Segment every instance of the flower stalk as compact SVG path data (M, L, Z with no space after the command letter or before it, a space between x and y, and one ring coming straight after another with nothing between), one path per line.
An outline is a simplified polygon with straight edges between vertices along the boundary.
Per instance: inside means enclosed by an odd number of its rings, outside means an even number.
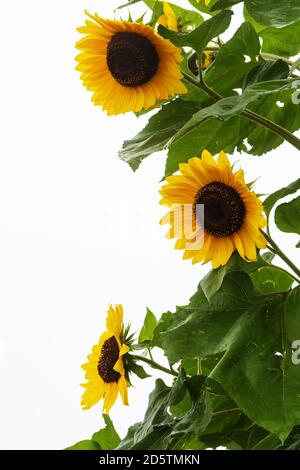
M240 113L241 115L247 118L251 121L268 129L272 132L276 134L288 142L292 145L298 150L300 150L300 139L293 134L289 131L276 123L250 110L246 109ZM199 68L201 73L199 75L199 81L195 79L185 72L182 72L185 79L191 83L195 86L204 91L207 95L211 97L218 101L224 98L207 85L204 80L202 71L201 66Z
M149 366L154 369L159 370L170 375L177 377L179 375L178 374L175 370L170 368L170 369L163 366L158 363L152 359L147 358L143 356L134 355L132 356L136 361L140 361L143 362Z

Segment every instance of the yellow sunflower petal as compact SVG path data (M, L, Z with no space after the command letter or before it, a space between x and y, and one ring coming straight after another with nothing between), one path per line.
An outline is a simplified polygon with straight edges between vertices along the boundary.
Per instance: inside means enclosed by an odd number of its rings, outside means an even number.
M184 250L183 259L192 259L193 264L200 262L206 263L211 260L214 269L227 263L235 249L243 259L253 262L257 256L257 249L266 248L266 241L260 231L266 222L263 212L263 206L254 192L250 191L244 180L244 174L242 170L234 171L225 153L221 152L216 160L208 151L204 150L200 158L196 157L190 158L188 162L180 164L178 174L168 177L167 182L161 189L162 198L161 203L171 208L178 206L184 213L188 204L192 208L190 217L179 218L176 222L174 213L170 212L163 217L161 223L166 223L170 225L168 238L177 238L174 248ZM204 243L195 242L195 237L203 224L201 217L195 208L200 206L204 208Z
M175 46L169 41L159 36L154 29L141 23L134 23L126 21L118 21L105 19L98 16L87 14L90 18L83 27L78 29L84 36L75 46L83 52L76 57L78 64L76 69L84 73L81 78L88 90L94 92L93 99L94 104L103 108L109 116L132 111L136 112L154 107L157 100L165 100L179 94L186 93L187 89L183 83L179 63L182 59L181 50ZM144 56L143 68L138 67L134 70L127 66L127 62L133 63L138 50L138 57ZM166 6L165 10L170 20L170 26L174 28L175 14L171 17L171 7ZM128 57L128 61L124 60L124 56ZM140 60L135 62L141 64ZM100 61L95 60L96 56Z
M111 382L113 383L105 384L104 399L103 409L103 413L108 414L109 414L110 410L114 404L117 398L118 394L118 384L115 382Z
M121 377L118 382L118 388L122 401L124 405L128 405L128 386L125 377Z

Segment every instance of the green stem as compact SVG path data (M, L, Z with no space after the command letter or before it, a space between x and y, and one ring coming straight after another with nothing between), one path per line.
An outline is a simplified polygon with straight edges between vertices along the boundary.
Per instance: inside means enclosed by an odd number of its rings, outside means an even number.
M277 60L281 60L287 63L288 65L293 66L294 66L295 62L285 57L278 55L269 53L261 52L260 55L263 59L276 61ZM216 46L208 46L204 49L210 51L214 51L218 52L220 49L220 47ZM295 68L300 71L300 65Z
M178 373L173 370L167 368L159 364L153 360L142 356L132 355L134 356L132 356L135 360L140 361L145 363L154 369L156 369L171 375L177 377L178 375Z
M251 121L264 127L268 129L272 132L278 135L299 150L300 150L300 140L293 134L286 129L272 121L250 110L246 109L240 114L247 118ZM208 86L205 82L201 73L198 81L185 72L182 72L185 79L187 80L195 86L202 90L217 101L218 101L224 98Z
M153 361L153 358L152 353L150 348L147 348L148 353L151 360Z
M228 413L237 412L241 412L241 409L239 408L230 408L232 409L227 409L223 410L213 413L213 416L218 416Z
M295 281L299 283L300 281L294 274L279 266L275 265L272 264L273 267L292 277ZM270 251L276 255L277 254L271 246L267 246L267 247ZM283 291L282 294L286 293L288 291ZM279 291L278 293L280 293Z
M201 375L203 374L202 367L202 360L201 358L197 358L197 375Z
M281 56L273 54L267 53L263 53L259 54L265 59L270 60L281 60L285 62L291 66L293 66L295 62L291 60ZM300 66L297 66L296 69L300 70Z
M261 231L262 233L268 242L270 246L269 248L273 253L277 255L290 267L292 271L296 274L297 278L293 276L295 280L299 283L300 283L300 271L297 267L282 251L276 243L271 237L270 235L262 230Z

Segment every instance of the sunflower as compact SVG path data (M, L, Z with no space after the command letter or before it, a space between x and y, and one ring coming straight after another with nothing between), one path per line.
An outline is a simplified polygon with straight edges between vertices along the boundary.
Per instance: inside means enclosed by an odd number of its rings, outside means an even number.
M136 112L153 107L158 100L166 100L174 95L188 92L181 80L183 76L178 65L182 59L180 50L169 41L161 37L150 27L144 24L125 21L115 21L101 18L96 13L93 17L87 13L91 20L86 20L86 25L77 30L85 35L75 46L82 51L76 58L78 64L76 69L80 71L82 80L87 89L93 92L92 100L94 104L102 107L110 115L123 113L131 111Z
M88 362L81 367L86 371L85 376L88 382L81 385L86 389L82 397L81 402L83 409L88 409L104 398L103 412L108 414L111 408L115 402L119 392L124 405L128 405L128 386L127 373L124 362L124 357L128 352L130 348L124 343L123 334L123 309L122 305L116 305L115 308L109 307L107 316L106 325L107 330L102 334L97 345L92 348L92 352L88 357Z
M243 169L234 172L227 157L224 152L220 153L216 161L206 149L202 154L202 158L195 157L190 159L187 163L180 164L180 174L167 177L167 184L163 186L160 192L162 196L161 203L172 209L162 218L161 223L169 223L171 227L167 236L171 238L178 238L175 247L179 249L184 249L184 259L192 258L192 263L212 261L212 267L216 268L227 263L232 253L236 250L242 258L248 261L255 261L257 257L256 248L266 248L266 241L260 230L266 223L263 213L263 207L256 195L245 183ZM203 214L199 209L203 207ZM190 211L185 210L190 207Z
M205 70L213 63L215 59L214 54L212 51L208 50L204 50L202 60L202 66L203 70Z
M178 32L178 26L177 17L173 9L168 3L169 2L163 2L163 15L161 15L157 21L160 24L171 30Z

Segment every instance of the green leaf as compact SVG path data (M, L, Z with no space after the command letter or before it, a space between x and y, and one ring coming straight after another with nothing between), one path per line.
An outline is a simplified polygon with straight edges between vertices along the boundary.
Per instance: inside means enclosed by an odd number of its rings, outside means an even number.
M266 95L274 93L278 94L280 92L293 87L293 80L286 79L284 80L274 80L254 83L246 88L242 95L238 95L221 99L212 105L195 113L192 117L175 135L170 141L169 146L169 159L176 153L176 161L180 157L181 161L185 161L193 155L196 151L190 152L189 140L193 142L195 147L194 133L200 129L203 123L212 118L223 121L227 121L244 111L248 105ZM208 135L207 140L211 137Z
M241 317L236 330L231 332L233 341L220 362L213 372L211 376L221 383L225 389L247 416L259 425L278 436L281 440L285 439L295 425L300 423L299 389L300 367L292 362L292 345L295 340L300 338L300 321L298 313L300 306L300 289L299 287L286 296L271 299L260 305L253 306ZM280 352L281 356L276 353Z
M205 5L205 0L188 0L191 5L196 9L202 12L212 15L216 14L215 13L213 6L219 1L217 0L211 0L209 5Z
M299 40L300 32L300 21L282 28L274 28L272 27L266 28L260 32L260 36L261 36L263 40L262 51L268 53L280 55L288 58L292 56L296 56L300 51L300 44Z
M147 374L143 367L135 362L133 360L130 364L130 372L135 374L136 375L141 379L145 379L151 377L151 375Z
M291 201L280 205L276 208L275 215L275 222L278 228L283 232L300 234L300 196Z
M155 115L151 117L145 128L133 138L124 142L122 150L119 153L119 157L130 165L133 170L136 170L139 166L142 160L149 155L164 149L168 141L199 108L199 103L186 102L180 99L178 99L163 106Z
M180 139L174 142L170 145L165 169L165 176L171 175L178 170L178 167L181 162L186 162L190 157L200 155L204 149L209 149L209 151L215 154L222 150L228 153L232 153L240 138L240 117L234 117L227 121L222 121L215 118L209 118L203 121L187 135L186 139Z
M254 292L251 280L246 273L236 272L226 276L220 290L208 302L200 286L197 292L192 298L188 307L177 311L174 315L168 330L160 333L162 344L170 362L176 362L184 357L199 358L221 353L222 357L210 374L210 377L220 383L230 397L245 414L258 425L284 440L295 424L300 424L300 405L298 406L300 367L292 363L292 345L295 340L300 339L300 319L298 314L300 306L300 287L288 294L259 295Z
M126 437L123 439L119 445L116 450L126 450L131 448L134 443L134 439L136 431L141 427L143 423L142 422L138 422L128 428L128 431Z
M264 261L266 261L266 263L271 264L275 256L276 255L272 252L268 251L266 252L261 255Z
M117 448L121 441L119 436L115 429L112 421L109 416L104 414L103 416L104 422L105 420L106 427L93 434L92 440L98 444L101 449L106 450L111 450Z
M173 314L170 312L164 312L158 322L156 327L154 331L153 338L151 345L153 347L158 347L163 348L160 335L161 333L162 332L167 330L171 324L173 318Z
M221 288L225 278L227 274L235 271L239 271L248 273L252 273L263 267L268 265L268 261L259 256L256 262L249 263L245 261L235 252L231 257L226 265L210 271L204 278L201 282L201 288L209 301Z
M165 38L170 40L173 44L179 47L187 46L192 48L200 54L202 53L208 43L227 29L230 24L232 12L225 10L217 15L207 20L201 24L191 32L187 33L178 33L167 29L160 25L158 29L159 34Z
M253 272L250 276L256 291L262 294L267 294L286 291L290 289L294 281L292 277L287 273L283 271L279 268L273 267L263 267Z
M174 421L168 412L168 406L170 391L170 387L167 387L161 379L156 379L155 388L150 395L147 410L144 419L142 423L138 423L133 427L129 429L129 432L124 441L119 445L118 449L130 449L134 450L143 449L164 449L165 447L164 437L168 435L170 428Z
M295 70L300 68L300 58L296 60L291 67L291 73L295 71Z
M178 375L174 383L170 393L169 400L169 405L172 406L176 405L183 400L186 392L185 382L186 380L186 375L185 371L183 367L180 367Z
M249 72L246 78L243 88L245 88L258 82L261 82L275 80L279 80L287 78L289 76L290 70L289 65L285 61L281 60L269 60L258 65Z
M252 284L249 278L245 273L240 272L227 275L223 281L222 288L218 290L209 303L202 289L200 284L197 292L191 299L189 306L177 311L173 316L171 324L166 331L161 331L160 336L162 346L170 362L175 363L184 358L204 358L208 356L217 354L226 350L230 343L233 325L237 322L242 314L250 308L255 300Z
M213 66L208 71L205 76L206 81L209 86L219 93L224 96L232 95L234 89L242 87L246 75L258 64L257 57L260 51L260 44L258 35L250 23L244 22L238 29L230 40L221 47L214 62ZM245 61L248 56L249 61Z
M242 0L218 0L213 6L211 9L212 11L220 9L229 8L237 4L241 3Z
M179 25L180 31L186 31L192 27L193 28L194 28L200 25L204 20L202 16L198 13L194 11L185 9L179 6L172 3L168 2L169 4L176 14Z
M146 315L144 320L144 324L140 332L139 339L138 338L139 343L142 343L146 341L151 341L153 338L153 333L155 328L157 324L157 321L155 316L147 307L147 310Z
M279 200L298 191L300 188L300 178L299 178L286 187L284 187L269 195L265 200L263 204L264 204L264 210L268 218L269 218L272 209Z
M300 19L300 7L299 0L245 0L245 4L249 14L253 17L255 21L261 24L273 26L279 28L295 22Z
M212 418L212 409L209 394L206 392L202 392L200 399L194 401L192 405L191 410L174 426L170 435L171 438L179 434L192 434L196 435L200 433L205 431Z
M66 448L66 450L100 450L101 448L98 443L92 440L83 440L76 443L76 444L70 447Z

